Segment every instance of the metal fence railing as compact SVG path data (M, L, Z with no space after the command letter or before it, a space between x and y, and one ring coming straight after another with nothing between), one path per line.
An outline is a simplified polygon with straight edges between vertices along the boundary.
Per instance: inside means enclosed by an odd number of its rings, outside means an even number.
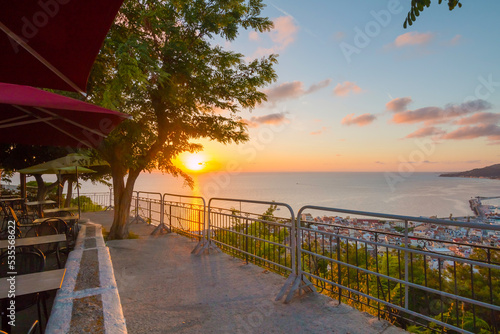
M143 221L149 224L155 225L159 225L163 223L163 210L162 195L161 193L149 192L138 191L133 198L135 201L134 205L131 204L131 211L135 213L135 216L133 222L139 222Z
M112 189L108 192L88 193L79 193L80 198L79 202L81 212L89 212L102 211L107 210L113 207L113 202ZM77 206L78 200L78 195L73 192L71 202L72 202L71 206Z
M305 206L299 211L297 221L297 243L298 279L306 278L324 293L343 302L377 315L412 331L418 327L439 331L444 329L462 333L499 332L500 326L500 249L484 245L459 242L462 233L477 233L478 241L487 235L500 230L500 226L402 216L311 206ZM303 213L318 211L338 214L342 213L364 217L344 219L339 217L326 218L327 222L313 220ZM455 239L443 239L444 235L458 235Z
M284 275L291 273L295 274L295 223L295 218L292 208L284 203L217 198L213 198L209 200L208 211L208 242L216 245L222 250L232 255L243 259ZM251 213L234 207L240 207L242 203L264 206L262 214ZM287 217L278 217L273 214L278 208L287 210Z
M285 203L219 198L211 198L207 205L203 197L141 192L136 192L130 209L133 215L169 231L200 240L193 252L199 253L215 247L229 254L289 277L276 299L286 296L285 302L290 301L298 290L318 291L347 304L385 319L412 332L500 333L500 226L349 210L305 205L296 217L291 207Z
M206 204L203 197L183 195L167 194L167 193L162 196L163 201L165 225L168 225L170 231L193 238L200 240L205 236L205 222Z

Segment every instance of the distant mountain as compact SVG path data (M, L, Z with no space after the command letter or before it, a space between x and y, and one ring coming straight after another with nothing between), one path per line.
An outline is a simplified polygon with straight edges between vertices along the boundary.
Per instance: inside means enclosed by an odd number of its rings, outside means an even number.
M479 178L500 179L500 164L497 164L489 166L483 168L479 168L468 171L463 172L449 173L441 174L440 177L460 177Z

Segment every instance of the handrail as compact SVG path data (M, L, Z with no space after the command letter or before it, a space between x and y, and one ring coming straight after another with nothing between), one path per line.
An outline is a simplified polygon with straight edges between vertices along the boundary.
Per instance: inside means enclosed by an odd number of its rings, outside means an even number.
M290 282L297 276L296 244L295 215L293 209L287 203L266 201L224 198L210 198L208 205L208 224L207 235L208 243L206 247L217 244L226 247L238 249L224 241L218 240L212 238L212 228L215 227L212 221L212 214L226 216L227 214L218 213L213 211L212 203L215 201L224 202L230 202L269 205L286 208L290 215L290 224L278 223L279 226L284 227L290 230L290 246L286 245L284 240L278 243L280 247L289 250L291 259L290 265L286 266L286 251L285 254L285 265L278 263L273 259L266 258L255 254L251 254L248 250L248 246L249 238L255 241L263 242L271 244L276 244L276 243L261 237L249 234L248 227L248 217L232 214L231 216L243 219L246 223L243 232L237 231L231 231L231 233L245 237L245 250L239 250L244 255L248 263L248 256L252 257L276 267L287 269L291 272L286 282ZM286 291L282 289L278 294L277 300L281 298L285 293ZM267 221L261 219L256 220L265 224ZM276 222L269 224L275 226Z
M414 248L410 247L409 222L416 222L457 227L463 227L493 231L500 231L500 226L477 223L459 222L428 218L397 215L307 205L302 207L297 214L297 263L298 271L295 285L291 288L286 300L289 301L300 287L297 282L302 283L309 278L322 289L327 285L332 287L331 293L337 295L340 303L344 300L373 308L390 316L396 316L409 320L405 314L430 322L461 333L471 333L460 326L458 319L451 324L443 319L443 305L447 299L455 304L455 308L461 303L472 309L475 320L476 315L475 307L490 310L489 312L500 312L500 306L493 304L492 294L487 301L474 296L474 282L475 270L485 269L489 285L489 290L493 289L491 278L492 270L500 270L500 263L491 262L491 251L500 252L498 248L473 244L466 246L485 251L488 260L474 259ZM379 241L378 234L396 236L395 232L364 229L358 227L312 221L302 221L302 214L307 210L340 213L366 217L376 217L405 223L404 235L398 234L405 241L398 245L393 245ZM413 305L420 293L429 296L439 296L441 319L410 307L410 300ZM457 292L457 263L469 272L472 297ZM455 275L455 291L441 289L446 271L444 267L446 262L452 263L449 272ZM413 277L414 267L418 267L419 263L423 264L425 283L415 281ZM315 269L319 261L326 261L332 274L323 274ZM440 286L427 286L427 272L433 270ZM370 233L375 236L374 240L366 240L344 230ZM465 245L448 240L432 239L434 243ZM437 259L437 269L430 269L427 259ZM361 258L366 267L358 264L358 249L362 254ZM404 294L392 296L397 285ZM389 269L397 270L399 265L399 277L390 273ZM308 225L325 226L322 230L312 228ZM348 254L355 252L355 264ZM380 272L379 265L384 267L387 273ZM368 246L372 247L374 254L370 256ZM420 325L424 325L415 320L411 320ZM369 258L372 264L368 268ZM401 314L394 314L395 309ZM376 296L373 291L375 283ZM412 239L420 239L412 235ZM383 304L387 308L379 308ZM362 302L360 297L367 301Z
M165 208L168 204L169 229L170 231L175 230L179 232L196 238L200 237L200 241L193 251L193 253L197 253L200 248L205 243L206 237L206 202L204 198L199 196L165 193L162 196L162 205L164 208L163 216L166 215ZM182 201L183 198L189 199L200 200L202 203L202 208L193 208L191 203L185 203L192 206L186 208L178 206L173 206L171 201L167 201L167 197L178 197L180 202L174 202L172 203L184 204ZM201 238L199 234L193 233L191 228L183 228L181 221L185 221L191 225L192 223L199 224L201 229ZM172 208L180 215L175 217L178 221L180 226L173 227L172 219L174 216ZM198 213L197 222L195 222L190 216L193 212L193 210Z

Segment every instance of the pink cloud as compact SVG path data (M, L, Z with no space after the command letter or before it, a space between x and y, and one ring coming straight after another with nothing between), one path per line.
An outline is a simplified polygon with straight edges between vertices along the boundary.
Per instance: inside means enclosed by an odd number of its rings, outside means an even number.
M468 125L481 123L486 124L497 124L500 120L500 114L497 113L481 112L471 115L472 116L462 118L456 121L455 124L462 125Z
M376 118L376 116L368 113L355 117L353 114L348 115L342 119L341 123L348 126L352 125L365 126L371 124Z
M251 31L249 34L249 39L252 41L259 41L260 39L260 38L259 34L255 31Z
M445 133L443 130L435 127L426 127L417 130L414 132L406 136L405 138L419 138L431 136L436 135L441 135Z
M448 42L447 44L451 46L458 45L462 38L462 36L458 34L456 35L449 41Z
M253 128L259 127L259 126L264 124L273 125L277 125L288 122L289 120L285 117L285 113L273 113L275 114L270 114L262 116L253 117L249 120L244 120L242 121L250 127Z
M304 84L300 81L286 82L274 87L268 89L262 90L267 96L267 101L271 103L275 103L278 101L287 99L292 98L297 98L304 95L313 93L323 88L327 87L330 83L332 79L327 79L314 84L313 84L307 89L304 88Z
M345 38L346 34L342 31L337 31L333 36L334 40L339 41L343 40Z
M329 131L329 127L322 127L320 130L314 131L309 134L314 135L319 135L327 131L328 129Z
M338 96L346 96L351 92L355 94L363 92L362 91L362 89L353 82L346 81L341 84L337 84L337 85L334 89L334 94Z
M386 104L386 110L394 112L399 112L407 110L407 107L412 101L411 97L404 97L402 98L396 98L390 101Z
M460 140L469 139L473 139L482 137L486 137L490 140L496 141L500 140L500 127L492 124L488 125L481 124L476 126L464 126L445 135L441 138L446 139Z
M277 53L284 50L289 45L294 42L298 31L299 27L294 24L294 19L290 16L283 16L277 18L273 21L274 27L271 31L266 33L274 44L273 46L268 48L260 47L257 49L252 58L256 58L264 56L271 54Z
M408 110L394 114L392 121L397 124L406 123L413 123L424 122L427 124L433 124L447 122L452 119L458 117L468 114L486 110L491 108L492 106L489 102L482 100L473 100L458 105L450 104L443 108L437 107L426 107L414 110Z
M409 32L398 36L392 44L393 46L398 47L402 47L416 45L422 45L426 44L432 40L434 36L434 34L430 32L425 33L413 32Z

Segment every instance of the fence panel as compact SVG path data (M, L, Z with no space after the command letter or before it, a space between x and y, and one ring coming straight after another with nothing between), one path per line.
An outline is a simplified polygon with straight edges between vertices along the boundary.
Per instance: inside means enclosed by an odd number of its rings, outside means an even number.
M313 206L305 206L299 211L297 219L298 277L306 278L324 293L343 302L386 319L412 331L416 331L418 327L433 331L450 330L463 333L486 331L498 334L500 319L500 250L481 243L495 233L500 234L500 226L401 216ZM332 214L347 213L348 217L328 216L313 218L310 212L319 212ZM470 242L460 241L464 238Z
M110 190L109 192L89 193L80 193L80 204L81 212L90 212L103 211L112 208L112 191ZM73 193L72 196L72 207L77 205L78 198L77 194Z
M206 203L204 198L197 196L182 195L165 193L162 198L163 200L165 225L168 225L171 231L183 235L201 240L205 234L205 229Z
M162 224L163 220L163 212L162 195L161 193L149 192L138 191L136 194L134 207L135 215L134 222L140 222L141 220L145 222L156 226Z
M234 256L256 264L283 275L295 273L295 234L294 213L291 207L284 203L221 198L213 198L209 200L208 213L209 226L208 231L208 238L209 242L215 243L220 249ZM244 204L258 205L267 208L262 214L251 213L241 209ZM279 209L284 209L288 211L287 217L278 217L273 213ZM217 202L217 206L214 206L213 202Z

